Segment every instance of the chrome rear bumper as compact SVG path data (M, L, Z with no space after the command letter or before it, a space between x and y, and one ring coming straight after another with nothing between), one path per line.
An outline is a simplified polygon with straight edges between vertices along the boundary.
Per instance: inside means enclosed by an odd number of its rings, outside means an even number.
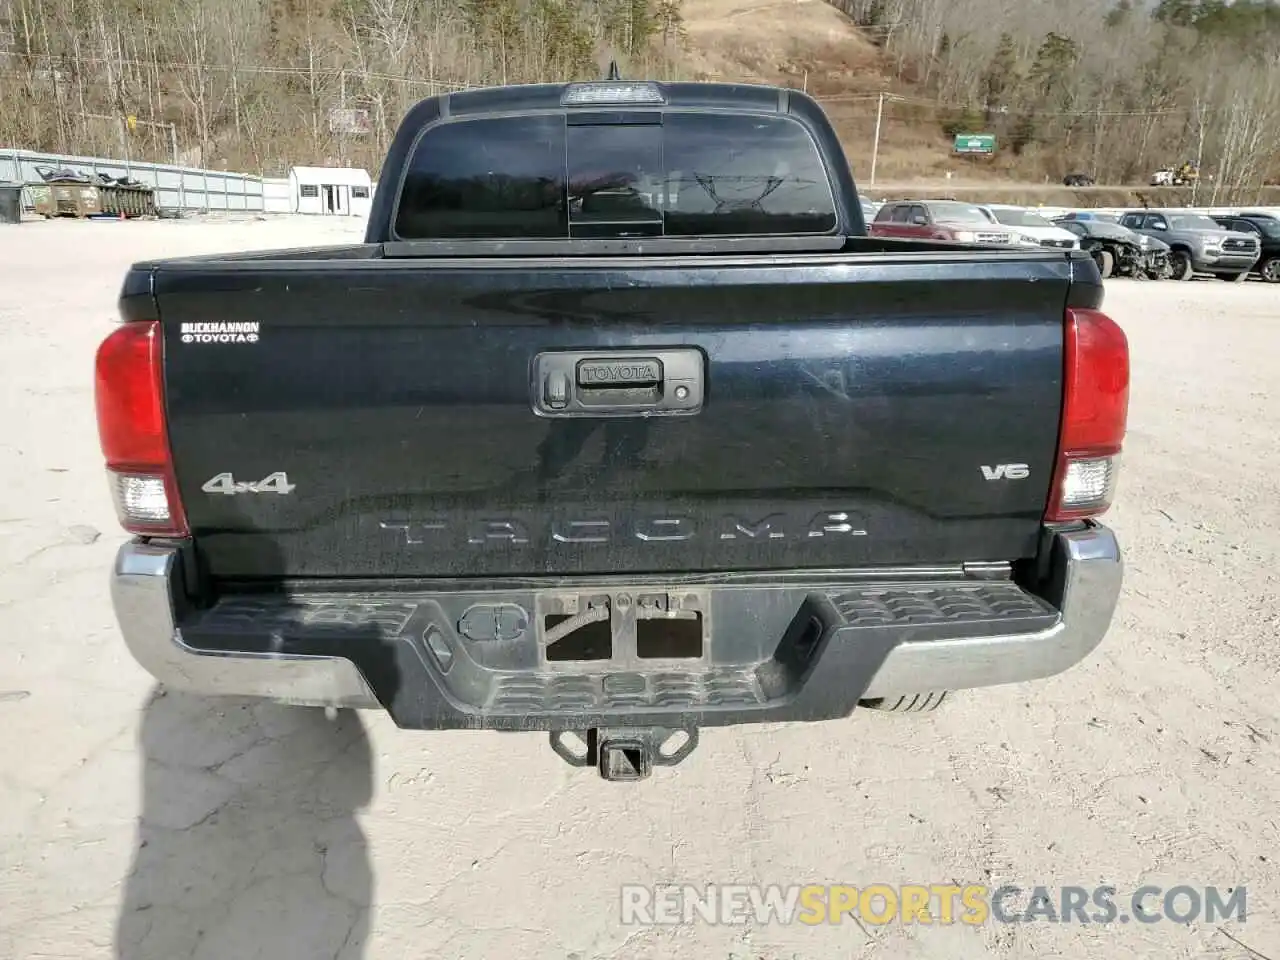
M1097 524L1087 530L1057 535L1054 546L1059 582L1055 586L1062 595L1054 601L1062 613L1057 624L1045 630L1009 636L966 638L925 643L903 643L896 647L876 674L864 696L871 698L938 690L955 690L1040 679L1065 671L1089 655L1098 646L1109 628L1119 597L1123 575L1123 562L1117 541L1110 529Z
M1052 575L1045 599L1060 612L1050 625L1032 632L993 635L935 636L918 641L919 632L907 628L904 639L890 649L859 696L877 698L934 690L951 690L1026 681L1061 673L1087 656L1100 643L1111 622L1121 587L1123 564L1116 539L1108 528L1093 525L1054 536ZM186 605L181 585L179 547L162 543L134 541L122 546L116 559L111 586L114 608L125 641L136 661L165 686L204 694L260 697L290 703L370 708L381 705L369 683L351 660L332 656L305 656L281 652L213 652L193 649L184 642L180 624ZM815 672L842 659L838 654L813 665Z
M205 694L259 697L290 703L372 708L379 704L355 665L346 659L263 655L222 656L195 651L184 643L178 625L179 614L185 605L177 572L180 551L172 546L134 541L124 544L117 554L111 586L112 600L119 626L131 654L143 668L167 687Z

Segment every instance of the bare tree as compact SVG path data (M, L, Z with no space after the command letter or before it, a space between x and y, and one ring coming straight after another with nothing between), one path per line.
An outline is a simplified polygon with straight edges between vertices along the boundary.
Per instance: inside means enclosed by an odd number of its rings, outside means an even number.
M0 100L0 142L50 150L168 159L172 151L162 126L174 121L184 142L197 147L190 161L211 164L216 156L251 169L280 172L291 163L354 162L375 170L404 112L419 97L463 86L595 76L606 51L624 60L628 75L689 76L697 60L688 56L680 0L149 0L8 0L0 15L8 55L5 94ZM976 122L998 135L1003 148L998 163L1015 176L1039 179L1079 166L1112 181L1144 177L1153 167L1196 157L1212 179L1215 203L1255 188L1277 172L1280 137L1280 33L1261 6L1200 4L1174 23L1153 16L1153 4L1132 0L830 0L873 42L883 74L856 78L852 94L889 89L900 95L885 121L917 142L944 144L945 130ZM866 103L850 100L831 107L850 138L870 135ZM370 130L330 131L335 106L369 110ZM820 86L829 92L846 81L834 71ZM126 131L123 116L147 122Z
M216 0L173 0L166 32L177 64L174 73L177 88L190 107L190 118L199 146L199 163L203 166L208 164L213 143L215 118L226 95L224 88L226 75L219 76L220 69L215 60Z

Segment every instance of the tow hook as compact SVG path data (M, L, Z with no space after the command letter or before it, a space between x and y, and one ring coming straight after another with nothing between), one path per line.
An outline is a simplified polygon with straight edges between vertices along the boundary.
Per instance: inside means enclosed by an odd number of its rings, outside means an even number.
M649 778L654 766L674 766L688 757L698 745L697 728L617 727L613 728L591 728L584 731L552 731L549 737L553 751L572 766L596 768L603 779L618 782L632 782Z

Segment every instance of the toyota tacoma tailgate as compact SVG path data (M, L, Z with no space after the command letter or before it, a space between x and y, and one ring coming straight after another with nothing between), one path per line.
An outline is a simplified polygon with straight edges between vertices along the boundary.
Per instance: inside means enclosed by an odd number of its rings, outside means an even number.
M296 263L174 264L156 268L155 285L163 325L168 419L179 490L202 561L213 577L456 576L754 570L1006 560L1035 555L1057 447L1068 264L1016 261L988 265L977 254L926 264L877 255L640 259L571 263L541 258L331 262L301 272ZM220 318L254 319L255 337L190 334L219 328Z

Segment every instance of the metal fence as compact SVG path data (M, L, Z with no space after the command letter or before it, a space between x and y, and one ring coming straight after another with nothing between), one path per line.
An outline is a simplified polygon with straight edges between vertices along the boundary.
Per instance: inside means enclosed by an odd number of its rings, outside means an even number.
M191 213L228 211L286 214L294 209L289 180L285 178L265 178L247 174L182 167L176 165L46 153L0 147L0 181L29 183L42 181L36 167L67 168L90 174L103 173L113 177L130 177L155 188L156 205L161 211ZM1234 213L1241 209L1264 210L1280 216L1280 207L1189 207L1184 212L1217 215ZM1059 216L1077 208L1055 207L1032 207L1045 216ZM24 206L31 207L31 199L24 190ZM1116 213L1124 210L1101 210L1097 212Z
M287 181L267 181L274 184L286 182L282 210L278 198L269 203L264 195L264 178L245 174L189 168L173 165L90 157L61 155L5 148L0 150L0 180L22 183L42 182L36 167L67 168L89 174L101 173L114 177L128 177L154 187L157 207L163 211L194 212L242 211L249 212L289 212ZM24 192L24 205L30 206L30 199Z
M293 211L293 202L289 180L285 178L264 178L262 182L263 190L263 211L269 213L289 213Z

